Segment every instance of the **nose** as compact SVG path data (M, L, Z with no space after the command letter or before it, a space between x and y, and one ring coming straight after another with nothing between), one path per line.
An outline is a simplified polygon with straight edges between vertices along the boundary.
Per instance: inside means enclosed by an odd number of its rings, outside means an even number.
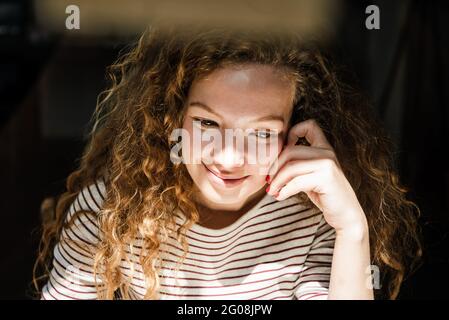
M243 146L234 146L234 142L229 145L224 145L222 149L215 152L213 158L215 166L216 164L217 169L223 172L226 171L233 172L236 168L240 168L244 166L245 161L244 148Z

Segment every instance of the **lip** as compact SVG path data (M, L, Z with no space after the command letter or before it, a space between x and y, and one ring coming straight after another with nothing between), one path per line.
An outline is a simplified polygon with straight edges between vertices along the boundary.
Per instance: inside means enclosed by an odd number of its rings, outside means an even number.
M220 186L225 187L234 187L239 185L249 177L250 176L245 176L240 178L236 178L228 177L222 175L209 169L206 165L203 164L206 170L207 170L207 174L210 180L214 183Z

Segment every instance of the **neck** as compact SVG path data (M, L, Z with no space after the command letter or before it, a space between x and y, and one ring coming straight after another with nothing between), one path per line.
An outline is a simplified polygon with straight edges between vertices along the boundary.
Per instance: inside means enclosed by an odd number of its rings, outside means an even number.
M195 201L200 215L200 220L204 221L210 219L208 218L220 219L220 217L235 218L235 220L253 208L266 194L265 189L263 188L257 192L249 197L244 201L240 203L230 205L226 205L213 203L204 199L201 196Z

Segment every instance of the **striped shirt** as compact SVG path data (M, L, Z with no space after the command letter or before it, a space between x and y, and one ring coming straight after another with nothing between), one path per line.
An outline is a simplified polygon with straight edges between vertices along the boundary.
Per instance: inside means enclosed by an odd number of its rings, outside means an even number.
M229 226L219 229L210 229L195 223L186 233L189 246L189 252L175 275L174 266L183 252L181 244L173 237L161 244L161 252L162 264L159 272L160 280L159 294L161 299L218 299L222 300L279 299L327 299L335 235L335 231L324 219L322 212L315 208L307 207L294 196L279 202L267 194L257 204ZM82 214L75 217L73 224L62 232L60 242L55 246L51 273L49 279L43 288L41 299L98 299L94 281L101 285L101 277L93 278L93 254L78 243L97 244L100 237L95 215ZM130 285L130 298L135 299L142 299L146 291L146 287L139 259L138 245L137 250L127 251L128 259L122 259L120 271ZM67 219L71 219L75 213L84 210L99 212L106 195L105 184L100 180L81 191L68 209ZM179 210L176 217L178 225L183 223L184 217Z

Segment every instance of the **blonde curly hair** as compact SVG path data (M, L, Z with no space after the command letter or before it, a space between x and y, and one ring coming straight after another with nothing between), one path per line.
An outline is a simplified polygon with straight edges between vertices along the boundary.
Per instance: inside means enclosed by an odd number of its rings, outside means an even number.
M111 87L99 95L88 143L77 170L68 176L66 186L67 190L55 201L46 201L44 210L49 211L51 218L44 222L40 248L34 271L36 289L48 276L53 247L60 238L62 229L67 227L66 220L67 209L83 188L101 178L105 182L107 194L100 213L95 215L101 234L101 240L94 249L96 274L101 275L103 285L100 298L113 299L118 291L123 299L129 298L129 289L120 270L120 261L126 258L125 248L139 235L145 241L139 256L147 287L144 299L158 299L159 278L156 261L160 258L160 245L172 231L185 250L181 263L189 250L184 232L199 219L198 209L192 199L193 182L183 164L173 164L170 160L170 133L176 128L182 127L184 105L190 86L195 79L224 66L249 62L271 65L281 69L294 79L297 88L291 124L308 119L316 119L334 148L345 174L355 191L368 219L372 262L380 268L383 289L375 292L377 298L396 298L404 277L409 274L421 253L417 219L420 210L406 198L406 190L400 183L394 170L390 144L374 116L370 113L364 98L338 79L328 60L314 47L307 44L296 34L260 34L249 32L236 32L219 28L197 32L175 29L162 31L152 26L141 36L136 45L109 67ZM176 228L174 211L181 209L187 219L183 225ZM36 275L43 267L43 276Z

